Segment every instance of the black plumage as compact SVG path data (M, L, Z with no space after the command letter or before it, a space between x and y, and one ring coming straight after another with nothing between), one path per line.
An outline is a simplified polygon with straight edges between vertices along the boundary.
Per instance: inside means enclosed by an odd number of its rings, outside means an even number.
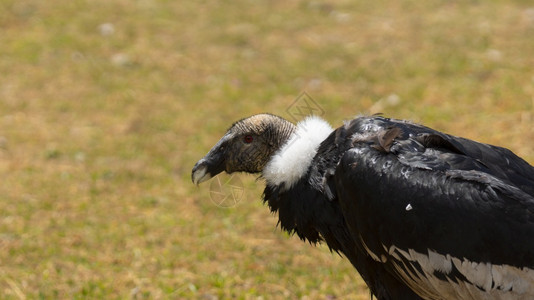
M323 241L334 251L344 254L359 272L377 299L420 299L529 297L534 295L534 181L534 168L509 150L442 133L418 124L376 116L356 118L333 131L319 146L307 171L297 181L288 186L267 184L264 193L264 200L273 212L278 212L280 227L314 244Z

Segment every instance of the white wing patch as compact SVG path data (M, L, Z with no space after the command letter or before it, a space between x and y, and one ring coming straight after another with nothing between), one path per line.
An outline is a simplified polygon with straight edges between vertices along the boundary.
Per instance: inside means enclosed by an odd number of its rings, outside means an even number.
M456 258L448 254L444 255L428 249L426 253L420 253L412 249L404 250L394 246L387 247L382 245L389 257L385 258L374 253L363 243L365 249L372 258L380 262L390 261L396 274L413 290L422 297L426 299L534 299L534 270L526 267L520 268L508 265L495 265L490 263L474 262L470 261L465 258ZM451 274L454 269L467 279L467 281L457 278Z
M287 142L273 156L264 169L262 176L266 179L267 183L271 185L279 185L285 182L285 188L288 189L300 179L307 171L314 157L321 142L324 141L334 129L324 120L315 116L311 116L298 123L296 130Z

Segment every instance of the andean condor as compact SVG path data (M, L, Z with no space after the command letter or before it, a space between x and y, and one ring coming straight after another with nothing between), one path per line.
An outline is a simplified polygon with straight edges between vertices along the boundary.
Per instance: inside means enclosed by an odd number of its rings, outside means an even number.
M259 173L266 182L263 198L273 212L278 212L280 228L312 243L324 242L334 251L342 253L350 260L377 299L534 299L534 167L507 149L449 135L411 122L375 116L358 117L335 129L318 117L309 117L296 125L280 117L269 114L259 114L236 122L204 158L197 162L192 171L192 181L198 184L224 171Z

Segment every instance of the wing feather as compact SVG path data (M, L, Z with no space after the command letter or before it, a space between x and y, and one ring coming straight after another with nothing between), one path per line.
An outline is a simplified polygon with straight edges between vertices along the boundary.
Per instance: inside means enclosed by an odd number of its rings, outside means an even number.
M504 286L510 284L530 296L534 296L534 282L530 275L534 267L534 197L508 182L483 171L485 165L477 165L478 170L456 170L446 161L440 162L440 156L433 154L434 164L426 169L406 162L399 157L402 152L397 149L397 153L384 153L367 144L359 144L344 154L336 170L335 176L336 190L345 219L353 238L361 239L372 257L386 257L382 261L390 271L410 286L422 286L419 295L433 295L439 286L439 293L443 293L443 285L436 280L456 282L455 284L445 284L451 296L462 292L483 294L497 284ZM385 249L393 249L400 254L393 254ZM495 267L507 270L497 273ZM459 263L452 267L450 259ZM429 251L434 252L431 264ZM437 262L440 257L450 261ZM502 278L504 273L515 274ZM414 282L405 282L413 277ZM472 158L470 163L479 158Z

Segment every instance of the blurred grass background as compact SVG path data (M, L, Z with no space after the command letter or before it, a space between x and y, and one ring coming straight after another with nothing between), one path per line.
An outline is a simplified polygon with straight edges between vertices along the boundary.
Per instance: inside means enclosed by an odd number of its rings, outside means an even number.
M351 1L341 0L319 1L169 1L163 0L69 1L1 0L0 11L0 296L11 299L57 298L246 299L266 298L347 299L369 299L368 291L349 263L322 246L314 248L278 231L275 218L259 201L263 185L252 176L240 175L246 190L243 199L233 208L219 208L211 202L208 183L197 188L190 183L190 171L194 163L206 153L233 121L255 113L271 112L288 118L286 110L301 92L305 92L326 111L324 117L335 126L357 114L381 112L390 117L410 119L444 131L509 148L532 163L534 159L534 7L530 1Z

